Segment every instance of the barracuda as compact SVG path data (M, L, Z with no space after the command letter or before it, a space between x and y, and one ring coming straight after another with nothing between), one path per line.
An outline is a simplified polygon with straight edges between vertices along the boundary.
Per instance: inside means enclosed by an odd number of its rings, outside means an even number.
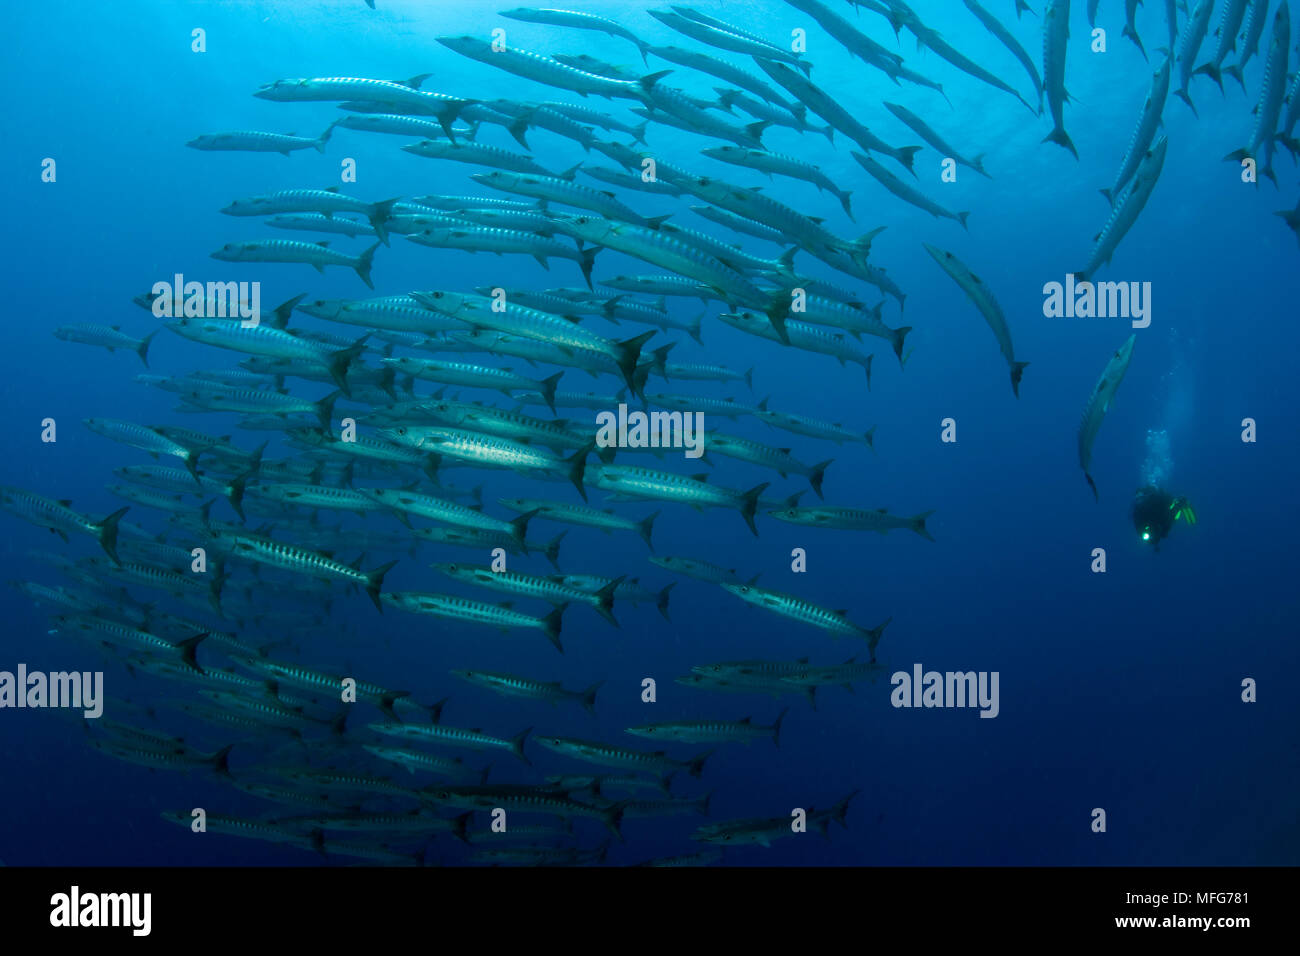
M1177 50L1177 59L1180 77L1180 88L1174 93L1186 102L1195 115L1198 115L1189 93L1189 83L1194 74L1195 60L1207 32L1215 0L1197 0L1189 18L1185 24L1179 38ZM1262 6L1267 7L1266 1Z
M222 535L217 539L228 548L231 555L269 566L325 579L337 579L358 585L364 590L381 613L380 589L385 575L397 562L393 561L365 573L357 567L345 564L318 552L265 538L242 534Z
M457 728L438 723L426 724L373 723L368 725L368 729L386 736L478 750L505 750L526 764L531 764L523 750L523 745L531 731L530 727L509 739L492 736L476 729Z
M337 186L324 189L290 189L233 201L220 211L224 214L241 217L307 212L319 213L331 218L334 213L360 214L366 217L384 244L388 242L384 224L397 200L396 198L373 203L368 203L339 193Z
M743 583L736 570L722 567L703 560L675 556L659 557L651 557L647 560L657 565L673 572L711 583ZM756 575L751 580L751 584L760 577Z
M701 776L705 762L713 751L706 752L688 760L678 760L670 758L662 751L648 752L573 738L553 736L535 736L535 742L560 755L605 766L626 768L666 776L684 769L693 777Z
M863 628L847 620L846 611L826 609L796 596L750 585L721 584L723 589L747 602L789 618L824 630L836 637L843 635L852 635L866 640L874 661L875 649L886 627L892 619L887 619L875 628Z
M734 146L712 147L701 151L702 155L738 166L766 173L781 175L802 180L815 185L819 191L826 191L836 196L847 214L852 218L850 203L851 192L838 187L814 164L789 156L765 151ZM769 224L780 233L784 231L778 224Z
M774 325L779 325L788 310L788 302L774 301L740 273L691 244L660 230L652 230L630 224L580 216L562 220L560 228L575 237L602 247L607 247L696 280L719 293L725 300L737 302L747 307L772 311Z
M318 137L312 138L258 131L233 131L199 136L185 144L189 147L204 151L235 151L278 152L288 157L292 151L313 148L322 154L333 130L332 124Z
M389 81L365 78L339 77L284 79L263 85L253 95L262 99L285 102L361 100L400 108L407 111L436 117L448 137L454 139L452 124L462 111L474 101L419 90L420 83L431 74L423 74L404 81Z
M21 489L8 486L0 486L0 506L11 513L35 525L46 528L67 540L67 532L71 531L88 535L95 538L115 564L120 564L116 549L119 523L130 508L122 508L99 521L95 521L84 515L72 510L68 500L56 501Z
M365 744L363 749L375 757L401 766L413 774L419 771L433 773L456 778L461 778L467 776L467 769L460 758L449 758L393 747Z
M152 455L165 455L180 458L198 483L198 476L196 468L200 452L193 450L152 428L114 419L89 418L83 421L90 430L107 438L145 451Z
M1263 83L1256 109L1257 121L1247 146L1228 155L1225 159L1240 161L1248 157L1260 160L1260 172L1277 184L1277 179L1272 167L1281 107L1286 93L1287 69L1290 41L1290 21L1288 4L1283 0L1275 15Z
M930 199L918 190L901 180L869 156L853 150L852 157L890 192L907 202L938 218L948 218L957 221L966 229L969 212L964 211L954 213Z
M400 425L379 430L382 435L396 442L431 453L486 465L513 469L521 472L544 471L566 475L585 500L587 496L583 482L587 455L596 447L593 441L568 458L562 458L550 452L519 442L466 430L432 426L415 426Z
M512 369L436 360L403 357L383 359L384 364L395 370L415 377L444 384L450 384L498 390L508 395L515 391L536 389L543 394L554 412L553 398L557 384L563 376L563 371L540 381L514 373Z
M834 98L783 64L759 60L758 64L772 79L787 90L800 102L806 106L837 130L855 142L863 150L889 156L911 171L913 167L915 153L920 150L920 146L894 147L883 141L864 126Z
M927 540L933 541L924 524L934 511L926 511L912 517L890 515L885 509L870 510L866 509L825 506L818 507L791 508L769 511L772 517L794 524L813 527L822 527L846 530L865 530L883 534L896 529L911 530Z
M436 38L438 43L464 56L506 71L518 76L551 86L576 92L581 96L594 95L610 98L640 99L645 88L655 82L662 74L655 74L634 82L610 79L567 66L555 60L533 53L503 46L499 48L477 37L465 35L457 37L444 36Z
M577 262L588 283L598 249L576 249L554 239L516 230L467 225L459 228L424 229L407 237L410 241L430 247L455 249L472 253L484 251L497 254L514 253L530 255L549 270L548 258L564 258Z
M1069 39L1069 0L1049 0L1043 14L1043 68L1044 89L1054 125L1053 129L1042 142L1052 142L1067 148L1078 161L1078 153L1063 124L1063 111L1065 103L1071 99L1065 87L1066 57Z
M825 470L834 460L830 459L813 465L805 465L794 458L789 448L775 448L750 439L713 432L706 434L705 454L713 453L775 470L783 479L792 473L808 478L810 485L819 498L823 497L822 488Z
M87 637L108 644L151 652L161 651L178 656L180 661L188 668L200 674L205 673L196 660L196 650L199 644L209 636L205 632L175 643L148 632L97 616L77 614L55 616L52 620L54 632Z
M699 744L708 743L741 742L747 745L756 739L769 738L778 746L781 724L789 708L781 711L771 727L752 723L750 716L737 721L713 721L705 720L666 722L626 728L627 733L649 739Z
M120 348L137 354L147 369L148 367L148 350L156 331L152 332L140 339L136 339L122 332L119 326L111 326L95 324L62 325L54 330L54 336L60 340L104 347L111 353Z
M532 160L529 156L498 147L472 142L451 143L441 140L425 140L400 147L405 151L425 158L449 160L522 173L549 175L549 171Z
M991 178L983 166L984 153L970 159L966 158L921 118L901 105L886 102L882 104L897 118L916 133L922 139L946 157L951 157L959 164L967 167L986 177Z
M994 334L1002 354L1009 366L1013 392L1018 398L1018 390L1024 369L1030 363L1016 361L1010 331L1000 305L986 284L967 266L950 252L946 252L928 244L923 244L928 253L962 290L979 311Z
M1103 420L1126 373L1132 358L1136 337L1133 333L1119 349L1114 352L1103 371L1084 410L1078 430L1078 451L1079 461L1089 486L1093 490L1095 499L1099 500L1097 488L1090 473L1093 445Z
M564 689L560 682L545 682L507 674L476 670L452 670L451 674L471 683L490 689L502 695L545 701L553 705L565 701L577 702L590 714L595 716L595 703L598 690L606 682L600 681L583 691L571 691Z
M1163 135L1145 155L1131 183L1116 200L1110 216L1102 230L1095 238L1094 247L1087 266L1075 273L1079 281L1087 281L1103 266L1109 263L1118 245L1135 223L1150 197L1161 174L1167 150L1168 139Z
M475 174L469 178L485 186L507 192L594 211L606 217L644 225L650 225L658 221L645 218L621 202L612 193L599 191L565 179L543 175L510 173L499 169L491 173Z
M391 605L405 611L488 625L503 630L514 628L529 628L541 630L559 651L563 653L560 636L564 606L557 607L544 617L540 618L514 611L510 607L451 596L421 592L392 592L384 595L384 600Z
M1152 78L1151 88L1144 103L1138 126L1134 132L1120 170L1113 185L1108 189L1101 190L1103 196L1113 205L1116 199L1122 195L1123 187L1131 180L1151 145L1162 121L1163 111L1170 87L1172 68L1170 60L1167 56Z
M633 519L622 516L609 509L600 509L538 499L518 498L502 498L499 503L514 511L531 513L548 520L598 528L607 532L615 530L635 531L653 552L651 536L654 523L661 512L657 511L643 519Z
M531 511L509 521L492 518L473 508L447 500L406 490L388 489L367 489L366 493L378 502L403 516L415 515L467 528L507 535L522 547L529 521L535 516Z
M589 605L614 627L620 626L612 611L615 587L625 579L621 577L593 593L571 587L544 576L508 571L494 571L489 568L446 563L431 566L456 581L488 588L524 597L542 599L561 609L573 602Z
M444 291L412 292L413 297L428 309L453 317L469 325L522 336L569 349L596 353L608 356L614 360L628 385L635 391L634 374L642 346L656 333L650 332L618 343L583 328L560 316L506 302L503 309L496 311L493 299Z
M242 666L255 672L264 674L278 681L309 690L323 693L335 698L341 693L345 680L354 680L357 697L378 705L381 710L391 714L394 702L410 696L410 692L390 690L379 685L342 675L334 675L314 670L299 665L280 662L250 656L230 655Z
M206 387L189 387L181 392L181 397L187 404L212 410L256 414L271 414L283 416L311 413L315 415L324 429L329 427L335 403L341 392L337 391L317 401L262 389ZM199 452L195 451L193 457L197 459Z
M707 484L703 476L688 477L672 473L631 466L613 466L601 465L595 475L592 483L602 490L656 500L676 501L698 507L724 507L738 510L753 534L758 535L754 520L759 495L770 485L766 482L745 492Z
M373 289L374 285L370 275L374 253L380 243L375 244L357 256L351 256L331 250L327 241L312 243L279 239L266 239L226 244L210 256L223 261L273 263L294 263L310 265L323 274L326 265L342 266L353 269L367 286Z
M797 349L829 355L837 359L842 365L850 361L863 366L869 391L871 386L871 366L874 356L859 351L844 334L827 331L823 328L809 323L787 319L784 324L789 345ZM782 341L777 332L763 317L751 312L722 313L719 318L728 325L753 335L775 341Z
M423 791L425 798L440 805L466 809L491 811L499 807L514 813L542 813L568 818L578 816L598 819L622 841L620 826L623 811L621 804L606 808L581 803L565 796L529 786L485 785L476 787L430 787Z
M191 318L185 317L166 323L167 327L181 336L204 344L248 354L280 359L296 360L323 365L329 372L330 376L345 395L349 394L347 376L349 366L361 353L368 335L362 337L345 349L335 350L289 332L260 325L245 327L242 322Z

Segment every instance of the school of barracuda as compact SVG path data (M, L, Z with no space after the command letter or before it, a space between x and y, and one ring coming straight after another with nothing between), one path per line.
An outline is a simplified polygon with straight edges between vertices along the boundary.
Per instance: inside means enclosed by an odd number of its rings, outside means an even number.
M734 509L755 536L763 519L848 531L909 530L929 540L927 515L895 515L864 502L800 504L801 492L765 497L770 481L741 487L644 463L641 449L598 447L592 413L638 399L649 409L695 411L729 424L706 435L705 452L806 481L819 500L831 458L760 441L751 423L820 443L873 445L876 425L691 393L689 382L746 383L764 370L674 359L674 348L705 345L714 320L767 340L772 363L794 348L873 370L869 343L881 339L902 365L906 357L903 291L871 257L889 207L879 199L861 236L842 236L757 188L682 168L653 149L662 127L699 134L702 155L737 171L804 180L858 221L869 213L820 169L816 155L847 149L865 173L902 201L971 229L979 224L929 198L912 172L919 145L886 143L815 79L812 58L764 37L762 24L734 24L676 5L629 26L576 10L509 9L502 19L554 26L555 53L495 45L490 33L438 37L429 73L406 80L347 77L268 78L255 97L340 111L316 138L246 130L201 134L186 145L205 151L322 152L346 136L393 135L393 148L466 177L464 194L353 197L335 189L300 188L236 198L220 212L285 231L364 240L362 252L342 253L331 240L237 237L212 254L216 260L351 268L370 290L394 236L434 249L533 257L566 279L555 287L417 288L331 301L300 294L252 323L187 306L162 323L166 330L212 348L213 368L169 375L150 368L138 381L178 396L183 411L235 417L242 441L209 429L87 418L93 432L152 457L116 468L111 490L130 504L102 519L30 490L0 490L4 509L63 537L94 537L104 553L78 558L43 551L33 557L65 582L17 585L51 614L50 634L89 642L129 668L174 683L172 699L119 705L111 718L86 723L91 747L142 767L201 773L267 802L261 817L207 815L209 831L301 848L304 861L577 865L604 862L612 841L636 840L634 817L708 815L712 749L734 743L779 744L788 709L760 720L666 720L609 732L594 724L600 689L494 669L414 674L409 685L390 688L285 652L279 629L328 626L331 604L367 596L379 613L425 615L453 626L541 633L564 663L568 633L686 601L738 599L813 629L866 642L848 662L829 640L802 659L703 662L677 681L702 692L816 701L819 688L878 679L877 648L891 617L864 622L757 583L759 575L694 557L654 554L655 507ZM1259 56L1254 131L1229 160L1253 159L1273 183L1276 145L1298 153L1299 77L1287 77L1291 35L1287 0L1167 0L1168 34L1144 45L1127 2L1123 35L1154 59L1149 92L1082 279L1104 269L1157 185L1169 142L1159 133L1170 87L1191 109L1206 76L1222 89L1225 72L1247 89L1246 63ZM1029 75L1016 85L963 55L900 0L785 0L809 19L810 48L838 42L860 61L862 84L922 86L934 97L931 115L880 102L924 143L984 177L997 174L944 139L945 83L978 81L1052 120L1044 139L1077 154L1066 125L1070 0L1047 0L1040 13L1015 0L1015 29L975 0L962 2ZM593 720L591 740L513 726L458 727L452 689L582 708ZM690 833L701 853L646 859L652 865L700 865L732 859L726 846L765 846L792 833L788 808L773 807L771 817L701 823ZM952 251L924 246L991 328L1018 398L1024 369L994 293ZM1134 351L1131 337L1109 361L1078 428L1079 462L1087 475L1095 436ZM431 90L462 56L516 76L526 100L481 100L458 75L456 90ZM608 572L597 549L574 554L581 533L639 535L651 566ZM115 326L71 325L54 332L64 341L135 351L147 367L156 331L137 339ZM529 496L484 503L472 476L478 469L508 469L538 484ZM845 826L854 792L808 794L808 830ZM636 71L570 50L594 30L640 55ZM384 591L385 574L402 559L425 566L430 591ZM528 153L532 140L572 141L572 168L545 169ZM212 747L171 732L167 716L184 714L212 727ZM492 569L493 549L550 563L529 571ZM797 158L764 148L776 126L801 137ZM887 42L914 37L919 55L910 65ZM644 265L634 274L604 267L618 252ZM1015 34L1041 33L1041 59L1030 55ZM577 373L599 380L596 392L570 391ZM701 582L678 591L659 571ZM1278 213L1300 237L1300 209ZM712 228L682 224L685 204ZM505 834L489 826L495 810L509 815ZM669 303L706 305L691 319ZM187 808L163 816L189 827ZM194 574L197 547L211 563Z

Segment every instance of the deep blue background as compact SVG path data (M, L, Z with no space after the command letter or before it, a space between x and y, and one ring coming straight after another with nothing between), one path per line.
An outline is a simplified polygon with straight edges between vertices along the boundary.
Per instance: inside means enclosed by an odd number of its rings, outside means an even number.
M957 184L940 184L935 151L919 153L920 187L950 209L972 210L969 232L900 203L821 137L773 127L764 143L814 161L854 192L855 224L813 187L721 166L696 155L711 142L659 126L649 141L668 161L760 186L849 237L888 224L871 252L908 294L905 316L888 304L886 321L915 326L906 374L882 347L870 395L858 368L756 341L706 318L705 349L683 340L672 358L756 367L754 400L876 432L876 449L834 447L743 421L743 432L814 461L833 455L826 501L910 514L932 508L933 544L913 535L810 532L760 517L756 540L735 514L666 507L654 534L658 553L706 557L870 624L894 616L878 654L890 667L1001 672L1001 716L981 721L973 710L893 710L887 682L822 690L817 713L793 697L781 745L724 746L692 792L716 787L712 817L777 816L862 788L845 830L735 852L730 862L809 864L1237 864L1298 862L1295 796L1299 782L1295 562L1297 240L1272 213L1295 205L1297 169L1288 156L1277 157L1280 185L1244 186L1223 156L1248 138L1264 53L1246 69L1247 91L1193 81L1200 120L1172 96L1164 114L1170 150L1158 189L1104 277L1154 282L1154 314L1094 450L1095 504L1075 460L1077 417L1107 357L1131 332L1123 320L1043 318L1041 286L1081 267L1109 209L1097 192L1115 177L1152 71L1121 33L1122 4L1101 5L1110 52L1090 53L1082 2L1074 5L1065 121L1082 159L1041 141L1051 124L903 38L907 65L943 82L953 108L931 90L895 85L849 56L803 14L779 2L698 1L698 8L778 40L805 26L815 80L890 143L917 142L879 103L901 101L969 154L986 152L991 181L961 169ZM338 2L49 3L12 5L2 72L10 106L1 173L6 189L5 341L0 366L9 438L0 478L102 515L120 505L104 488L113 467L149 459L83 429L90 415L230 432L232 418L173 414L169 395L133 382L137 358L55 341L56 325L95 320L143 335L155 322L130 299L167 277L261 279L265 309L293 295L364 297L368 292L349 271L214 263L207 254L226 242L285 233L216 213L233 198L284 188L338 184L341 158L355 157L360 180L343 191L365 198L476 191L468 167L404 154L400 138L337 130L325 155L201 153L183 146L194 135L233 128L316 134L337 115L330 104L272 104L250 96L261 83L294 76L430 77L424 89L482 98L578 99L456 56L433 38L505 26L510 44L543 52L585 52L640 68L634 47L618 39L497 19L502 3ZM435 698L453 693L446 720L512 734L523 728L637 744L621 727L681 717L774 717L782 705L766 697L713 696L672 683L693 664L740 657L844 659L862 648L752 609L707 584L684 580L674 589L671 627L648 606L620 610L621 632L581 607L568 612L563 659L532 631L509 634L374 611L362 595L338 599L332 629L298 635L299 659ZM265 808L235 792L109 760L88 748L75 721L53 712L0 711L0 857L10 864L312 862L312 855L219 836L201 842L157 813L192 806L251 815ZM431 250L397 238L375 258L376 294L493 284L578 285L575 265ZM1170 430L1174 490L1190 495L1201 519L1153 555L1136 541L1127 515L1149 428ZM597 723L579 711L518 703L466 686L445 672L471 666L547 677L577 688L605 678ZM921 248L923 240L956 252L996 291L1027 369L1017 401L988 327ZM89 668L98 659L46 635L45 614L6 588L0 667ZM639 574L647 585L668 583L637 538L572 528L564 545L566 571ZM1023 91L1024 70L958 3L915 0L916 11L964 52ZM614 863L692 850L691 820L629 821ZM205 351L164 331L152 347L153 372L232 366L238 355ZM62 548L46 531L6 519L2 576L25 579L30 548ZM426 547L389 575L389 589L456 590L426 564L467 555ZM617 19L652 42L693 46L629 3L570 3ZM108 666L109 695L141 702L185 692ZM535 132L537 160L557 170L585 158L570 141ZM572 496L570 490L487 473L488 495ZM1039 58L1039 21L992 0L986 3ZM1149 51L1166 36L1162 4L1146 4L1137 21ZM769 475L719 458L715 482L747 488ZM830 3L880 43L895 44L883 19ZM595 276L654 268L603 252ZM677 69L669 81L704 96L718 83ZM649 214L686 203L632 193L622 198ZM751 400L739 384L670 386ZM228 742L219 728L189 728L201 747ZM809 549L808 574L790 573L791 548ZM40 444L39 421L58 420L58 444ZM639 702L644 676L659 680L658 704ZM1242 678L1259 681L1259 703L1240 703ZM939 442L940 420L957 418L958 443ZM1092 808L1108 810L1108 833L1089 832ZM562 387L589 390L602 384L570 371ZM206 28L208 53L190 52L191 28ZM42 158L58 160L58 183L40 182ZM1094 547L1107 549L1108 573L1089 572ZM1259 421L1258 443L1239 440L1244 417ZM515 148L503 130L485 126L483 141ZM772 487L785 495L807 485L794 477ZM683 208L681 224L714 230ZM626 104L585 103L623 115ZM88 538L65 550L94 554Z

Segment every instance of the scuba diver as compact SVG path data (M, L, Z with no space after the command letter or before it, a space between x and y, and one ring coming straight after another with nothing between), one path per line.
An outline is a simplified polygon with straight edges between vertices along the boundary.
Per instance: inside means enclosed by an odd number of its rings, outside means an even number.
M1172 496L1163 490L1151 485L1146 485L1138 490L1135 497L1132 514L1135 527L1143 541L1151 544L1158 552L1160 542L1172 529L1174 522L1181 519L1193 526L1196 522L1196 515L1186 498Z

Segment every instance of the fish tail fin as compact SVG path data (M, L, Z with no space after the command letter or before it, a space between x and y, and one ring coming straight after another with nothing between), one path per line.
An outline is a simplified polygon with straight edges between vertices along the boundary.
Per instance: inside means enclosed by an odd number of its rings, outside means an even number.
M833 463L834 459L828 459L813 466L808 477L812 489L818 495L819 499L824 499L822 488L825 472L829 465Z
M226 496L230 505L239 517L242 523L246 523L246 516L242 507L242 503L246 490L248 480L257 474L258 469L254 468L232 479Z
M595 703L598 690L603 686L604 681L598 681L582 692L581 700L581 704L586 711L593 716L595 716Z
M556 414L556 408L554 402L557 385L564 373L560 372L554 375L540 381L538 384L544 398L553 415Z
M766 314L773 328L782 344L789 345L790 341L786 325L786 320L790 312L791 306L789 294L778 291L772 295L771 303L766 310Z
M1097 488L1091 475L1085 472L1085 477L1089 486L1093 492L1095 500L1099 502L1099 496Z
M473 811L468 811L456 817L453 822L452 834L459 840L464 843L469 843L467 835L469 824L473 816Z
M226 777L231 777L228 759L230 751L233 749L233 744L224 747L217 751L210 759L213 771L219 775Z
M639 359L642 346L658 332L651 330L641 335L616 343L616 350L617 354L616 363L626 382L632 389L634 394L641 395L636 387L634 374Z
M871 369L874 358L874 353L866 355L866 360L862 364L864 368L868 390L871 391Z
M1196 68L1193 72L1192 76L1201 75L1208 75L1216 84L1222 93L1224 93L1222 81L1222 71L1218 65L1211 62Z
M900 363L900 368L903 368L903 355L904 341L907 334L912 331L912 327L908 326L903 326L892 330L891 343L896 355Z
M656 607L660 614L670 623L672 623L668 611L669 606L670 592L677 582L671 582L659 591L656 600Z
M351 397L350 387L347 381L347 372L352 362L359 357L363 350L365 341L369 336L369 333L356 341L352 346L332 352L327 359L326 364L331 379L346 396Z
M621 825L627 800L613 806L604 811L602 818L602 822L618 839L622 843L626 842L621 832Z
M782 723L790 708L783 709L774 722L772 729L772 738L775 746L779 747L779 736Z
M530 727L525 729L510 739L509 744L509 749L511 753L526 764L531 766L531 762L525 754L523 750L523 744L534 728Z
M613 613L613 602L616 589L626 578L626 574L609 582L600 588L595 594L596 602L594 606L598 613L615 627L621 627Z
M305 297L306 293L302 293L282 303L274 308L270 322L272 327L278 329L285 329L293 312L301 300Z
M702 774L705 762L715 751L710 750L693 758L689 761L688 772L692 777L699 778Z
M920 146L899 147L896 151L899 155L895 158L910 172L915 173L913 166L915 154L921 150Z
M1063 128L1057 128L1048 134L1041 142L1053 142L1069 150L1076 159L1080 158L1072 141L1069 136Z
M121 566L122 563L117 553L117 543L120 520L129 510L129 505L107 516L95 525L96 536L103 549L117 566Z
M596 448L595 442L592 441L579 450L567 460L569 467L566 475L578 491L585 503L588 499L584 484L586 461L587 456Z
M410 696L410 693L405 691L389 691L380 696L377 706L391 721L401 722L393 708L396 701Z
M933 510L928 510L910 519L911 523L911 529L919 535L928 540L933 542L935 540L928 531L925 524L927 518L931 516L934 512Z
M877 426L873 426L865 432L863 437L866 445L874 451L874 434Z
M838 198L846 214L851 221L855 221L851 208L851 190L837 189L832 190L834 194Z
M556 607L543 617L543 631L547 637L551 641L558 651L563 652L560 636L562 625L562 614L568 604L563 604Z
M1199 115L1190 97L1189 91L1185 88L1175 91L1175 95L1184 101L1192 111L1194 115L1199 119Z
M892 621L892 616L874 628L868 629L866 633L871 661L875 662L875 650L886 628Z
M971 167L977 172L987 178L992 178L983 165L986 154L982 153L974 157L971 163ZM1039 111L1041 114L1041 106Z
M1223 68L1223 72L1231 76L1236 79L1244 92L1245 88L1241 65L1237 64Z
M633 136L633 143L636 144L648 145L645 137L648 126L649 120L645 120L639 126L634 127Z
M341 389L336 391L326 396L315 403L316 407L317 416L321 423L322 431L328 431L332 417L335 403L342 393Z
M149 368L148 357L148 350L151 342L157 333L157 329L144 337L135 351L146 368Z
M315 148L318 152L323 154L325 151L325 147L332 134L335 124L331 123L317 138L314 144Z
M209 632L203 632L177 643L175 647L179 652L185 665L201 674L205 673L196 660L196 650L198 645L209 636Z
M529 521L535 516L540 513L541 509L534 509L524 513L509 521L511 536L520 546L525 554L528 554L525 537ZM556 547L558 552L558 541Z
M382 613L382 604L380 600L380 591L384 577L389 570L399 562L391 561L365 574L366 581L365 590L377 609Z
M568 530L561 532L545 546L543 554L557 571L559 570L558 560L560 545Z
M637 531L653 554L654 550L651 538L654 522L661 513L661 511L656 511L637 524Z
M1135 28L1130 25L1126 24L1122 30L1121 35L1132 40L1143 56L1145 61L1149 59L1148 58L1141 40L1137 33Z
M1013 391L1017 398L1019 394L1018 390L1024 368L1029 364L1029 362L1012 362L1010 373Z
M374 286L371 276L374 252L383 243L377 242L372 246L361 253L353 267L357 274L368 287L373 290ZM377 233L381 230L382 226L376 226Z
M836 804L831 811L831 817L843 827L847 829L846 816L849 803L861 790L854 790Z
M968 231L968 225L967 221L970 214L969 211L964 211L956 214L958 220L964 229Z
M758 532L754 520L759 498L762 492L768 487L770 483L765 482L749 490L742 495L741 514L752 533L758 537Z
M1108 203L1113 207L1114 205L1114 197L1112 189L1104 188L1099 190L1099 191L1106 199Z

